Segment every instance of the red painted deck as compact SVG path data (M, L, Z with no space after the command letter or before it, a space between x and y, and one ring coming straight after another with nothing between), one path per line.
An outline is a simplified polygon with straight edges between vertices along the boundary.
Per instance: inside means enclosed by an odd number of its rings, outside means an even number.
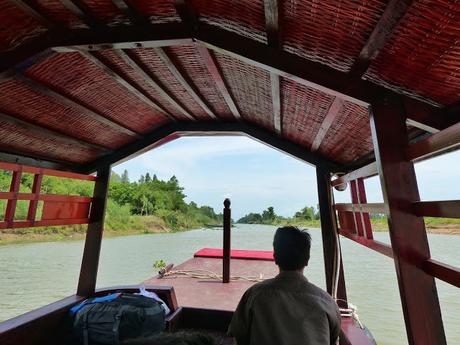
M232 259L258 260L267 261L274 261L273 252L271 251L249 250L231 250L230 255ZM223 250L216 248L203 248L195 253L193 257L221 258L223 257Z
M250 281L233 281L225 284L212 278L201 279L186 277L163 277L165 278L154 277L143 282L149 285L166 285L174 287L179 306L213 309L221 310L234 311L244 291L255 283ZM249 277L253 276L257 277L261 276L265 279L273 277L278 273L278 267L272 262L266 261L235 259L231 259L231 276ZM222 273L222 259L195 257L173 268L173 270L194 270L199 269L209 271L221 275Z

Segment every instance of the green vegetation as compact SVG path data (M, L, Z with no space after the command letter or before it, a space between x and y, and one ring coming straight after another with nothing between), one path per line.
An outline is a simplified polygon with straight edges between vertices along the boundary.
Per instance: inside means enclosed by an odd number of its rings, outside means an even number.
M113 172L111 178L107 208L106 212L105 235L112 236L140 233L178 231L207 226L214 226L222 223L222 214L218 214L209 206L198 206L195 202L186 203L183 189L174 175L167 181L159 180L154 174L152 178L148 172L137 181L130 182L126 169L121 176ZM86 230L86 225L74 225L70 226L56 226L18 229L3 231L0 235L0 243L23 242L42 240L57 240L70 237L77 238L83 237ZM41 193L67 195L92 196L94 183L89 181L73 180L46 176L42 180ZM18 201L15 214L15 220L26 220L29 205L29 201ZM23 174L21 178L20 192L31 193L33 181L33 174ZM9 191L12 172L0 171L0 191ZM0 215L4 214L6 207L6 201L2 200L0 204ZM39 203L37 211L37 219L41 218L43 204Z
M320 217L319 210L313 207L308 207L308 206L295 213L293 217L284 217L276 215L276 213L273 207L269 207L260 214L258 213L250 213L239 219L236 223L249 224L284 225L293 225L303 227L320 228ZM428 232L437 233L456 234L460 234L460 219L425 217L425 222ZM388 225L387 218L383 215L371 215L371 222L373 231L388 231Z
M309 227L320 227L319 216L319 211L312 207L306 207L303 208L299 211L295 213L293 217L283 217L276 214L273 207L269 207L260 214L258 213L250 213L239 219L236 223L253 224L261 224L274 225L285 224Z

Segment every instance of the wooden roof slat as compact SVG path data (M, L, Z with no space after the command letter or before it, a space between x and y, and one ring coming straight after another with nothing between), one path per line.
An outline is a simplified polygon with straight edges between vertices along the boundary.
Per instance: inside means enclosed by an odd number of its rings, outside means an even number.
M387 5L384 12L368 39L366 43L361 50L360 54L351 68L350 73L356 75L362 76L366 71L373 60L384 46L388 42L397 26L409 9L413 2L413 0L391 0Z
M453 124L453 120L445 115L439 105L434 105L393 91L365 80L358 79L347 73L342 72L317 62L305 59L296 55L282 50L275 51L267 45L245 37L235 33L217 28L201 22L199 27L194 34L197 41L214 51L234 57L253 66L272 72L306 86L366 107L377 100L390 96L397 97L404 103L408 117L415 120L419 118L421 113L423 118L421 122L438 129L446 128ZM429 114L429 116L422 115Z
M134 23L141 24L139 25L144 25L149 23L146 17L139 12L133 3L129 0L112 0L112 3L119 9Z
M280 77L276 74L272 73L270 74L271 86L272 101L273 109L273 119L274 127L279 136L282 134L282 124L281 105L280 82Z
M214 81L217 87L221 93L230 110L236 119L241 119L241 115L235 102L226 84L219 68L215 59L206 47L199 45L198 44L197 48L200 54L204 61L206 66Z
M343 106L344 102L341 98L336 97L330 107L316 135L311 147L311 151L314 152L318 150L329 129L334 121L338 115Z
M264 0L264 5L265 23L267 38L268 45L274 48L279 48L280 46L279 20L279 15L278 0Z
M79 18L82 22L86 23L90 27L95 27L102 26L101 22L95 17L91 14L91 10L87 4L82 1L78 0L60 0L63 6L70 11Z
M264 0L264 6L265 24L268 46L275 50L280 49L279 17L278 0ZM274 127L278 135L282 135L281 101L280 88L280 77L277 73L270 72L271 90L273 113L273 121Z
M192 85L192 82L187 79L179 70L175 64L171 59L167 53L163 48L154 48L155 53L160 57L165 65L191 96L202 108L210 117L215 119L218 117L214 113L206 103L205 99L200 95L198 93Z
M158 82L154 80L147 70L137 61L133 58L129 54L122 50L117 50L116 54L128 65L138 74L142 77L144 81L157 91L163 99L164 99L172 105L182 114L191 120L196 120L194 116L179 103L170 92L165 89L164 87L160 86Z
M366 106L376 99L389 95L400 97L404 101L409 118L416 121L420 118L420 114L428 114L428 116L422 116L419 122L437 129L447 128L454 123L453 117L448 118L442 109L427 103L382 87L365 80L359 80L347 73L341 72L325 65L308 60L284 51L273 52L267 45L247 38L235 33L226 31L202 22L193 34L181 23L157 24L146 27L135 26L131 27L115 28L104 27L95 29L67 29L62 31L50 30L49 33L20 46L11 52L5 52L0 55L0 73L12 67L38 53L50 47L61 49L69 46L75 49L101 49L111 47L123 48L139 46L184 44L191 41L192 37L208 46L225 54L229 54L254 66L273 72L302 84L349 100Z
M15 6L19 8L28 15L33 18L39 22L45 27L49 28L55 26L55 25L46 14L42 12L40 8L34 3L29 1L13 0L8 0L9 2L14 4Z
M106 73L111 76L114 80L125 88L131 93L153 109L159 112L171 120L176 120L172 116L152 100L144 90L136 84L126 79L91 52L85 51L79 51L83 56L97 66Z
M310 164L316 165L320 165L325 169L329 171L338 171L339 167L337 164L291 141L279 137L268 130L242 122L224 122L213 121L209 122L177 122L167 124L155 129L141 139L127 145L115 152L99 159L81 168L78 172L85 173L91 173L97 170L99 167L130 159L154 146L159 145L182 136L194 135L199 136L204 134L213 135L227 135L244 134L275 149L280 150L287 154Z
M55 100L59 103L70 108L75 109L87 116L109 127L114 130L128 135L134 137L139 137L139 134L125 127L124 126L106 118L106 117L69 98L65 95L52 89L44 84L23 75L18 75L14 78L24 83L33 90L37 92L48 96Z
M17 126L25 128L42 136L53 139L54 138L64 140L70 144L76 145L84 148L93 150L95 149L101 151L102 154L107 154L113 152L106 147L88 142L72 136L67 134L65 134L41 125L36 125L13 116L7 114L3 112L0 112L0 120Z

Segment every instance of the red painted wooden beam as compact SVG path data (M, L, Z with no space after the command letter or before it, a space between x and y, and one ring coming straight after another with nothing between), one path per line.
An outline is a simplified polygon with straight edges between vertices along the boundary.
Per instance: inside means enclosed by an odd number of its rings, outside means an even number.
M423 265L423 269L429 274L443 281L460 288L460 269L438 261L433 259L428 259Z
M413 206L414 214L421 217L433 217L456 218L460 218L460 200L447 200L445 201L426 201L414 202L412 206Z
M104 220L106 208L110 177L110 166L106 166L98 170L98 179L96 183L93 196L94 200L91 208L90 221L87 231L78 285L77 291L77 295L82 296L89 296L95 293L98 268L101 244L104 226Z
M392 247L382 242L371 239L367 239L363 237L357 235L353 233L349 230L341 228L340 230L340 234L345 237L353 241L382 254L388 257L393 258L393 252Z
M0 161L0 169L12 171L21 171L25 173L38 174L43 174L43 175L59 177L75 179L91 181L97 181L97 176L76 173L50 169L29 166L3 162Z
M439 153L443 151L451 150L460 147L460 120L459 122L422 140L410 145L407 149L407 153L408 159L417 161Z
M405 112L399 100L389 97L373 104L370 120L373 143L380 177L384 201L389 211L388 218L390 236L406 327L409 344L446 345L446 341L437 291L434 278L419 267L430 257L430 251L424 223L422 219L413 214L412 203L420 200L413 163L408 160L403 149L408 146L409 140L407 130Z

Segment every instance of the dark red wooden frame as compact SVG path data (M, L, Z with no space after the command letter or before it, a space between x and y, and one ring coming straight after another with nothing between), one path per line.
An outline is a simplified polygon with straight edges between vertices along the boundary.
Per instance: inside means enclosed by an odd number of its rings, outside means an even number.
M0 192L0 200L7 200L7 204L4 216L4 220L0 222L0 229L59 225L82 224L89 223L89 214L93 198L88 197L65 195L41 194L41 183L44 176L49 176L90 181L97 181L95 176L79 174L54 170L0 162L0 169L5 170L12 171L12 177L9 192ZM20 193L20 182L23 173L29 173L34 174L34 178L31 193ZM29 206L26 220L14 220L18 200L29 200ZM40 219L37 219L37 209L39 201L43 201L43 211Z
M371 249L394 259L395 263L409 342L411 344L446 344L434 277L460 288L460 269L437 261L431 258L423 217L427 216L440 217L460 217L460 200L442 201L419 201L417 182L412 161L423 159L451 149L460 143L460 126L457 124L410 145L406 125L406 118L401 104L395 99L376 102L374 106L375 114L370 115L375 154L377 161L338 178L331 182L331 186L342 187L346 182L350 184L352 204L334 204L338 216L341 235ZM373 239L369 213L385 213L389 218L391 246ZM380 177L385 203L368 204L365 195L364 179L374 176L378 173Z

